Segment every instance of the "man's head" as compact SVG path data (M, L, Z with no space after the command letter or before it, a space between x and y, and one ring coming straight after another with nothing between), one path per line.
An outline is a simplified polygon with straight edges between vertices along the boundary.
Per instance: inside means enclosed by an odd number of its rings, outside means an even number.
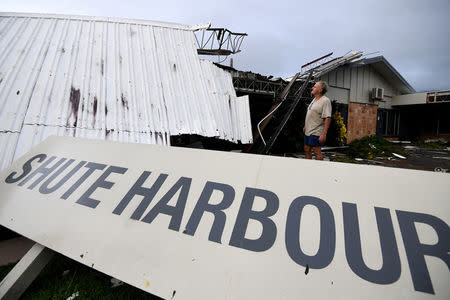
M324 95L328 91L328 87L327 83L323 81L318 81L320 82L316 82L312 89L311 94L316 97Z

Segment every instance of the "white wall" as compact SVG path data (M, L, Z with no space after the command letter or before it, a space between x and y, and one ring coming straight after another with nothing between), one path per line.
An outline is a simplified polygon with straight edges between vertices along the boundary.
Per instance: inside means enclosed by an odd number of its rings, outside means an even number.
M401 95L395 96L392 100L392 105L395 106L405 105L422 104L426 104L427 93L417 93L413 94Z

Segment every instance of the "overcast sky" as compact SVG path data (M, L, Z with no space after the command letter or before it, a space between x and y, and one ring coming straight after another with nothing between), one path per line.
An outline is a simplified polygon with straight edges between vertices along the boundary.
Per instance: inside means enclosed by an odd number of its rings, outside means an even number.
M119 17L173 22L187 24L197 24L211 21L212 27L225 27L232 31L249 33L241 47L242 52L234 56L234 65L237 69L257 72L262 74L286 77L295 74L303 64L330 52L334 52L334 56L341 56L351 50L359 50L370 53L379 51L417 91L450 90L450 0L420 0L298 1L279 0L270 2L242 0L219 1L133 0L111 0L107 1L85 0L70 1L66 0L1 0L0 10L4 12L37 12Z

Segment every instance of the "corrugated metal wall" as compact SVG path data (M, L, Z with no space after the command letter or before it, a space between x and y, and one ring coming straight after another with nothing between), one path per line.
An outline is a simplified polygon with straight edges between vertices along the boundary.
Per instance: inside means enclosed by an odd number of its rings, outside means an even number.
M169 145L170 135L193 134L249 143L252 139L248 98L236 96L232 83L231 75L211 64L198 58L193 29L183 25L103 18L26 14L2 14L0 16L0 122L1 168L9 164L13 158L24 153L32 146L51 134L107 139L120 141Z
M370 100L372 88L377 87L384 88L385 100L387 102L378 102L378 106L381 108L391 108L391 98L400 94L397 90L382 77L374 68L369 65L363 65L361 66L343 67L323 75L320 79L325 81L329 84L330 89L327 95L331 100L336 100L340 103L349 104L349 101L363 103L374 103Z

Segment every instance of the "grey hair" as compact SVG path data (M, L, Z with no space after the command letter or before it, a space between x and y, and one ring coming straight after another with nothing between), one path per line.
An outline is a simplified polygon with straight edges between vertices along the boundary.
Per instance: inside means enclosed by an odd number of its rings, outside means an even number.
M319 81L319 82L321 85L322 90L321 94L324 95L327 93L329 86L328 88L328 84L324 81Z

